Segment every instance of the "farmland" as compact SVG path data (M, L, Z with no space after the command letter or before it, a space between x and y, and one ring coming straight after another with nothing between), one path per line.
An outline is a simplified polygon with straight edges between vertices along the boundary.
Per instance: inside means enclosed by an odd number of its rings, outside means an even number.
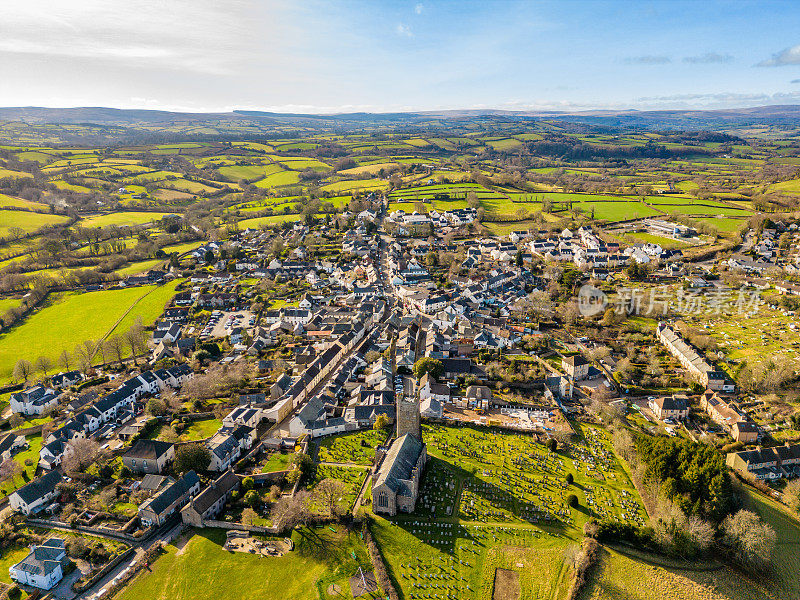
M80 222L83 227L105 227L113 225L121 226L130 225L137 225L151 222L159 220L168 213L150 212L138 212L133 211L129 212L121 212L105 214L89 217Z
M16 360L23 358L33 361L39 356L46 356L55 364L60 353L64 350L72 351L73 347L87 339L98 340L109 334L116 323L121 320L116 331L122 331L134 323L137 317L141 317L145 324L151 324L162 310L165 304L174 293L175 283L165 286L148 286L136 288L80 293L68 293L56 295L21 324L0 335L0 380L9 380Z

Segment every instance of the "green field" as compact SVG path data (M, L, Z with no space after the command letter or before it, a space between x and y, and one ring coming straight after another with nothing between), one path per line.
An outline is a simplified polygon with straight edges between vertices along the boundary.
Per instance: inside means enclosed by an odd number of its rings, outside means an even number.
M116 331L124 331L132 325L139 315L145 324L152 324L174 292L177 281L164 286L150 286L82 293L72 292L55 296L45 307L35 312L22 323L0 336L0 380L5 381L9 379L17 359L24 358L33 361L40 355L49 357L55 365L58 357L63 350L73 351L75 346L87 339L97 340L105 336L118 320L123 318Z
M123 226L126 225L138 225L153 222L159 220L166 215L171 213L155 212L142 212L131 211L127 212L118 212L99 215L89 217L81 221L80 225L84 227L107 227L113 225Z
M0 194L0 207L5 208L11 207L12 208L22 208L37 211L44 211L49 209L48 205L43 203L31 201L3 194Z
M134 275L148 271L163 263L164 259L154 259L132 263L114 272L123 277Z
M343 593L335 597L346 599L352 598L347 581L361 566L371 569L365 547L356 533L348 534L338 525L334 533L328 527L298 530L291 534L296 549L281 557L262 557L224 550L225 531L216 529L192 530L168 546L165 554L153 562L151 571L143 571L126 590L116 597L120 600L202 600L251 600L255 599L306 600L328 597L326 591L329 584L336 583Z
M4 210L0 212L0 237L8 237L12 228L20 228L26 233L31 233L43 227L48 226L62 224L68 222L68 217L57 215L14 210Z
M30 447L14 455L13 460L19 464L22 468L24 473L12 480L8 480L0 484L0 498L3 498L15 490L21 487L34 478L36 469L39 459L39 454L42 444L42 439L41 434L33 434L25 437ZM30 460L32 465L25 465L26 460Z
M282 215L276 215L260 217L242 220L237 223L239 229L265 227L269 227L286 222L291 222L300 220L304 215L298 214L284 214Z

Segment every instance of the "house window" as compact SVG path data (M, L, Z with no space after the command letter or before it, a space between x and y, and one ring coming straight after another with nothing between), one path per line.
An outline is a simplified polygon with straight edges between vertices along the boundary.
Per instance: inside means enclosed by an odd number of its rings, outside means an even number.
M380 492L378 496L378 507L381 508L388 508L389 503L388 500L388 494L385 492Z
M147 469L148 468L147 461L148 460L144 460L143 463L143 469Z
M132 467L135 468L136 466L136 459L132 459L131 464L132 462Z

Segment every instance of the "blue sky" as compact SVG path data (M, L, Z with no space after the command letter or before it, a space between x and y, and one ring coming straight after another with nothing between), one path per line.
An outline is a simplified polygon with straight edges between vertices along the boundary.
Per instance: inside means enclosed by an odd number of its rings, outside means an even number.
M508 0L473 2L395 1L339 2L204 0L0 0L0 105L87 106L202 111L240 108L295 112L389 111L479 108L545 110L713 108L800 103L800 2L667 2L601 1L519 2Z

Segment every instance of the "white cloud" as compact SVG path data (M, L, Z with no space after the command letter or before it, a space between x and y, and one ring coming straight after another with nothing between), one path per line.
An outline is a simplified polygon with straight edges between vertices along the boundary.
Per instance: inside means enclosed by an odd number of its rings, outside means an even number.
M414 8L414 10L415 14L420 15L423 13L424 9L424 5L421 3L417 3Z
M406 25L402 23L398 23L396 27L396 32L399 36L406 37L410 38L414 36L412 30Z
M729 63L733 61L733 57L729 54L721 54L714 52L708 52L701 55L684 57L682 62L693 64L704 64L725 63Z
M800 65L800 44L786 49L785 49L775 54L769 59L760 62L755 66L764 67L774 67L792 65Z

